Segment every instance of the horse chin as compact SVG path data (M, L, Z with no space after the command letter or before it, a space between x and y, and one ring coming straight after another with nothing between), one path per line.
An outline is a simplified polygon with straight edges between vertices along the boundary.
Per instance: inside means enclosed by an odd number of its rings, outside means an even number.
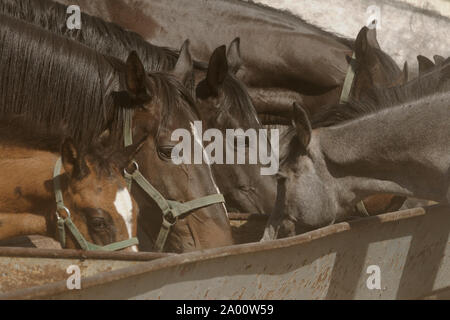
M291 237L296 235L296 226L294 222L289 219L284 219L279 226L277 234L277 238L284 238Z

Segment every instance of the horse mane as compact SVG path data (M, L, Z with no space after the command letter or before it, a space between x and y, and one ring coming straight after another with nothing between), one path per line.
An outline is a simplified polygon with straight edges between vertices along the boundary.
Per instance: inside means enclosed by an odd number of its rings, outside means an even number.
M192 120L196 119L200 119L200 113L193 98L188 89L179 82L175 76L162 72L152 72L147 74L153 83L152 87L155 93L152 93L153 99L159 99L163 107L161 110L161 120L159 128L165 127L168 122L170 117L181 112L187 112L188 117Z
M398 75L403 73L403 70L400 69L397 64L392 57L381 49L377 48L372 48L372 52L378 59L378 60L389 75Z
M48 127L45 123L33 121L23 116L19 115L10 114L0 117L0 144L3 146L10 146L49 152L54 153L60 153L62 144L70 135L65 125L61 125L54 127ZM89 144L78 143L74 142L80 154L90 161L91 164L96 168L97 172L107 175L111 175L113 168L122 168L128 160L122 146L112 142L110 138L98 139L89 142Z
M219 103L216 117L219 118L221 114L227 112L238 119L243 119L245 123L249 124L250 127L259 127L260 125L256 111L244 85L233 74L229 72L226 77L222 85L222 89L224 92L224 99Z
M89 47L99 52L115 56L121 60L125 61L131 51L135 50L148 71L171 70L175 65L178 59L178 51L164 47L159 47L151 44L146 41L138 34L132 31L126 30L115 23L107 22L97 17L89 15L85 13L81 13L81 17L83 25L81 29L69 30L66 25L67 15L66 11L67 7L61 4L48 0L1 0L0 7L1 12L39 26L43 26L50 31L85 44Z
M434 94L436 94L449 89L450 69L450 64L431 73L425 74L402 85L389 88L370 88L367 94L367 98L361 101L356 100L352 100L348 103L331 105L326 106L312 117L311 121L313 128L331 126L355 119L393 107L400 104L407 103Z
M0 14L0 63L1 67L0 88L0 114L16 113L39 122L46 122L48 126L58 126L61 122L65 122L74 140L88 141L97 136L109 125L115 131L122 125L123 109L117 107L116 102L111 92L118 89L120 85L116 70L112 66L112 62L125 68L125 64L111 57L107 59L102 55L89 48L61 36L56 35L22 21Z

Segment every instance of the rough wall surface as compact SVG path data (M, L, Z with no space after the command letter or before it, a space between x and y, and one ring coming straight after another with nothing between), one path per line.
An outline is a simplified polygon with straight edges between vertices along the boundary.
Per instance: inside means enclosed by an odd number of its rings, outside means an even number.
M401 66L406 59L414 74L417 68L416 55L421 54L431 58L436 54L446 57L450 56L450 0L316 0L253 0L255 2L292 12L310 23L317 25L328 31L331 31L344 36L354 38L357 34L362 25L366 24L375 17L376 12L371 5L379 8L380 25L378 32L378 39L383 49L388 52Z

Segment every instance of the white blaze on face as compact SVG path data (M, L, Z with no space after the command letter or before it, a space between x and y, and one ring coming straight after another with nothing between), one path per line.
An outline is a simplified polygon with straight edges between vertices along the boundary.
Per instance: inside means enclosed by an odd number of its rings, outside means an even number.
M211 162L208 155L203 147L203 141L201 137L200 138L200 134L197 129L197 128L193 122L190 122L190 125L192 133L194 137L195 143L199 144L201 146L204 158L208 160L207 164L210 172L210 176L212 177L212 182L217 192L217 195L221 193L218 187L215 182L214 178L212 174L211 168L209 164ZM224 203L221 203L227 215L228 217L228 211L227 211Z
M123 218L130 238L132 237L132 214L133 206L130 194L126 188L122 188L117 192L114 204L117 211Z

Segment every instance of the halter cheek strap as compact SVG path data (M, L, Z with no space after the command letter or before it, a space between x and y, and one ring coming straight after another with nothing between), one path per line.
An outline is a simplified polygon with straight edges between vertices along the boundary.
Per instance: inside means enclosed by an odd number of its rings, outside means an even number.
M350 95L354 80L355 76L355 71L356 65L355 67L356 56L354 52L351 59L351 60L349 64L343 86L339 102L341 104L347 103L350 99Z
M341 94L339 102L339 104L344 104L348 102L349 102L350 98L351 89L352 89L355 76L356 63L356 55L354 51L346 74L346 75ZM357 203L356 207L356 211L363 216L370 216L369 212L367 210L363 201L361 201Z
M55 193L56 207L57 225L58 239L62 248L66 248L66 234L65 229L67 228L75 238L77 242L83 250L95 251L99 250L108 251L114 251L123 249L138 244L138 239L134 237L126 240L109 244L105 246L100 246L87 241L72 221L70 211L64 204L62 191L60 181L60 173L62 165L62 161L60 157L56 163L54 169L53 175L54 195ZM64 211L68 217L64 218L59 213Z
M145 192L154 200L161 210L163 221L156 241L154 245L155 250L160 252L163 251L169 233L172 226L176 224L178 218L182 215L203 207L225 202L224 198L222 194L215 194L206 196L186 202L179 202L165 199L163 195L155 188L151 184L139 171L138 163L134 162L135 169L131 174L124 169L124 176L131 192L132 181L135 181L142 189ZM132 144L132 119L133 111L129 109L125 110L124 125L124 136L125 146L128 146Z

